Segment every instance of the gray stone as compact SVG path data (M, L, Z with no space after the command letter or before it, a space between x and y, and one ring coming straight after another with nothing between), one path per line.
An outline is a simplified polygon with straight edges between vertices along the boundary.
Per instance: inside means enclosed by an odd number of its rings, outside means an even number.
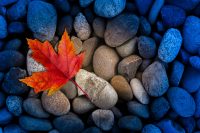
M77 95L77 89L73 82L71 81L69 81L63 86L62 87L60 90L65 94L68 99L74 99Z
M92 24L93 28L93 29L95 33L98 37L103 38L104 37L105 27L106 29L106 24L105 20L99 17L98 17L94 19Z

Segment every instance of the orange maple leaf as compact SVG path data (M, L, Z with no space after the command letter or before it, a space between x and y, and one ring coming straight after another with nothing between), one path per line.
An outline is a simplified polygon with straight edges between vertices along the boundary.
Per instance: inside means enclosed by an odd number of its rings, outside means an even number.
M35 60L40 63L45 67L46 71L38 72L33 73L32 76L21 79L19 80L22 82L33 88L36 93L43 91L48 90L48 94L51 95L52 94L59 89L70 80L78 87L87 95L76 83L75 81L71 80L79 70L81 67L84 57L84 53L82 53L78 55L75 54L75 50L73 42L71 42L67 33L65 29L64 35L63 34L58 46L58 52L55 52L51 44L47 41L43 43L37 40L27 39L29 47L32 51L32 53L31 57Z

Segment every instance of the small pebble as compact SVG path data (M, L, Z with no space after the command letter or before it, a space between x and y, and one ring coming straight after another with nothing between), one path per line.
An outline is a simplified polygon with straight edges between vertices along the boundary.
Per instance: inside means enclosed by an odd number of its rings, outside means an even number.
M10 124L5 127L4 128L4 133L28 133L26 131L22 129L19 125L14 124ZM1 130L0 132L1 133Z
M82 51L83 47L81 39L77 38L79 37L72 36L71 39L71 40L74 44L75 50L75 54L78 54Z
M2 39L6 38L8 34L7 27L7 23L4 17L0 15L0 39Z
M99 110L95 110L93 113L92 111L92 118L97 127L98 127L105 131L109 131L112 127L114 123L114 114L111 112L113 111L107 110L98 109Z
M171 62L175 59L178 54L179 51L181 47L182 41L182 37L180 31L176 29L172 28L170 29L168 29L165 33L163 37L159 47L158 50L158 56L162 61L167 63Z
M42 104L40 100L41 99L33 98L27 98L29 99L25 99L23 102L23 108L26 112L27 113L32 116L39 118L48 118L49 116L49 114L45 111L44 110L42 106Z
M57 6L57 9L65 13L68 13L70 10L70 4L68 0L55 0L55 3L54 1L56 8Z
M137 71L137 70L142 62L142 58L136 55L131 55L127 57L120 61L118 65L118 73L122 75L129 80L135 77L135 75Z
M196 104L196 108L195 112L194 117L199 118L200 118L200 88L194 95L194 99Z
M94 12L99 16L107 18L111 18L116 16L121 13L124 9L126 4L126 0L108 0L110 1L106 0L95 0L94 5Z
M155 41L151 38L144 36L140 36L138 40L138 48L140 56L142 56L142 57L147 59L152 58L156 55L157 48L156 50L156 45Z
M4 50L19 50L22 44L22 41L16 38L14 39L13 39L7 42L4 48Z
M179 57L180 55L181 60L184 64L188 64L190 56L191 56L188 52L183 49L182 48L179 52Z
M196 106L195 102L193 98L188 92L181 88L177 87L173 87L168 90L167 95L170 105L175 112L179 115L183 117L189 117L193 115L194 115L196 107Z
M77 89L75 85L72 81L68 81L64 86L62 86L60 90L63 92L68 99L74 99L77 95Z
M22 107L22 101L23 103L22 99L23 101L22 97L17 96L13 96L11 95L7 97L6 102L7 107L9 111L10 112L15 116L20 116L21 115L23 110Z
M152 63L152 60L148 59L143 59L143 60L139 68L139 71L142 72Z
M149 99L150 99L141 82L141 81L136 78L135 78L131 80L130 83L133 93L133 94L137 100L143 104L148 104L149 103Z
M92 24L94 32L98 37L103 38L104 36L105 29L106 27L106 23L104 19L99 17L95 18Z
M136 15L132 14L124 13L126 14L123 14L119 15L108 22L106 28L104 36L105 41L108 46L112 47L116 47L121 45L135 36L138 30L139 26L139 19Z
M44 92L42 95L42 99L41 97L42 104L45 110L50 113L57 116L63 115L68 113L70 109L70 105L69 101L65 95L60 91L58 91L56 92L50 96L48 96L47 92Z
M152 124L147 124L149 125L145 125L142 130L142 133L162 133L160 129L156 126Z
M1 0L0 3L0 5L5 6L12 4L18 1L19 0Z
M79 2L80 6L84 8L90 5L94 0L79 0Z
M166 72L166 71L163 65L157 61L155 61L155 62L148 66L145 70L142 75L142 82L145 89L150 96L158 97L159 96L163 95L167 90L169 86L168 79Z
M136 37L134 38L129 40L121 45L117 47L116 48L117 53L123 58L128 57L126 56L130 56L130 55L135 53L137 49L137 42L138 38Z
M47 133L59 133L59 131L55 129L52 130Z
M135 3L138 10L141 16L142 15L146 15L151 7L152 3L153 5L153 0L135 0Z
M157 28L157 31L160 32L164 32L166 30L164 25L163 22L159 21L158 20L156 24Z
M28 131L50 131L52 129L52 125L50 121L45 119L41 119L28 116L23 116L19 117L19 123L22 128Z
M197 70L199 70L200 72L200 57L198 56L191 56L189 59L190 65Z
M70 16L65 16L63 17L59 20L59 23L57 29L58 35L60 35L61 36L66 28L67 33L70 34L72 30L73 26L73 18Z
M121 111L116 107L112 107L110 110L113 112L115 119L118 119L122 117L123 115Z
M82 13L80 13L75 17L74 24L74 28L77 34L77 35L81 40L85 40L89 38L91 33L91 28L87 21L85 17Z
M194 118L192 117L181 117L179 120L181 124L186 131L188 133L193 133L196 127L196 122Z
M96 74L100 77L106 80L107 80L111 79L115 74L116 76L116 70L117 72L116 68L119 61L119 57L115 51L115 50L105 45L101 45L103 46L98 47L95 51L93 58L93 66L95 74Z
M0 125L5 125L9 123L10 123L13 118L13 115L6 109L8 108L1 108L0 111Z
M140 31L141 35L149 35L151 32L151 26L147 19L144 17L140 17ZM152 0L148 0L150 1Z

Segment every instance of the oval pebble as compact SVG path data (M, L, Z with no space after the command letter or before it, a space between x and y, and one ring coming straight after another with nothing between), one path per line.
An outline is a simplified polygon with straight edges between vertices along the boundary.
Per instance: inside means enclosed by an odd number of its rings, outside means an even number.
M23 102L23 108L28 114L38 118L48 118L50 115L45 111L44 110L42 106L42 104L40 100L41 99L33 98L27 98L29 99L25 99Z
M48 96L47 92L43 92L41 100L42 100L42 104L45 110L50 113L57 116L63 115L68 113L70 109L70 105L69 101L65 95L60 91L58 91L56 92L50 96Z
M92 112L92 118L97 127L98 127L105 131L109 131L112 127L114 123L114 115L112 111L108 110L97 109L99 110L94 110L96 111Z
M15 116L20 116L21 115L23 111L22 106L22 99L23 101L22 97L17 96L13 96L11 95L7 97L6 102L7 107L9 111L10 112Z
M67 15L67 16L62 17L59 21L59 23L57 29L58 35L60 35L61 36L66 28L67 33L70 34L73 28L73 18L72 17ZM58 1L60 0L56 0Z
M18 125L14 124L10 124L5 127L4 128L4 132L2 133L26 133L28 132L24 130ZM1 130L0 132L1 133Z
M105 27L106 29L106 24L105 20L99 17L95 18L92 24L93 28L93 29L95 33L98 37L103 38L104 37Z
M104 36L105 41L108 46L112 47L116 47L121 45L135 36L138 30L139 26L139 19L136 15L132 14L125 14L127 13L119 15L118 16L109 21L106 27L105 33Z
M156 126L152 124L147 124L149 125L145 125L142 130L142 133L162 133L160 129Z
M146 68L142 75L142 82L145 89L147 93L151 96L157 97L163 95L167 90L169 86L168 79L165 68L160 62L156 61L154 62Z
M151 6L153 2L153 0L135 0L135 6L136 6L138 10L141 15L146 15L151 7Z
M140 31L141 35L149 35L151 32L151 26L147 19L146 18L141 16L140 19ZM152 0L148 0L150 1ZM144 3L143 2L143 4L144 4Z
M0 28L0 39L2 39L6 38L8 34L7 27L7 23L4 17L0 15L0 25L1 23Z
M142 122L137 116L133 116L131 115L129 116L125 116L119 119L118 124L119 127L125 129L127 129L133 131L140 131L142 128Z
M175 59L178 54L179 51L181 47L182 41L182 37L180 31L176 29L172 28L170 29L168 29L165 33L163 37L159 47L158 50L158 56L162 61L167 63L171 62Z
M168 90L167 95L169 102L173 110L179 115L183 117L189 117L193 115L194 115L196 107L196 106L195 102L193 98L188 92L181 88L177 87L173 87Z
M111 48L105 45L101 45L103 46L98 47L95 52L93 58L93 64L94 72L100 77L106 80L107 80L111 79L115 74L116 76L116 67L119 60L119 58L117 54L114 49Z
M74 99L77 95L78 91L77 93L77 89L75 85L72 81L68 81L60 90L65 94L68 99Z
M200 72L200 57L198 56L191 56L189 59L190 65L197 70L199 70Z
M10 123L13 118L13 115L6 109L8 108L1 108L0 111L0 125L5 125L9 123Z

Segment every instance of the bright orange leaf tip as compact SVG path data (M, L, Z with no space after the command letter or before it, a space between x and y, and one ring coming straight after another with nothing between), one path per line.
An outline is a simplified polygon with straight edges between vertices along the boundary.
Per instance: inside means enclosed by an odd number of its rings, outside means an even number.
M29 47L32 51L32 53L31 57L43 65L46 69L46 71L38 72L33 73L32 76L21 79L19 80L22 82L33 88L36 93L47 90L49 95L53 94L54 92L58 90L65 84L75 76L75 75L79 70L81 68L84 57L84 53L81 53L78 55L75 54L75 50L74 45L70 40L66 30L65 30L64 34L63 34L58 46L58 52L55 52L55 51L51 44L47 41L43 43L37 40L27 39ZM89 96L73 81L77 87L78 87L86 94L87 98Z

